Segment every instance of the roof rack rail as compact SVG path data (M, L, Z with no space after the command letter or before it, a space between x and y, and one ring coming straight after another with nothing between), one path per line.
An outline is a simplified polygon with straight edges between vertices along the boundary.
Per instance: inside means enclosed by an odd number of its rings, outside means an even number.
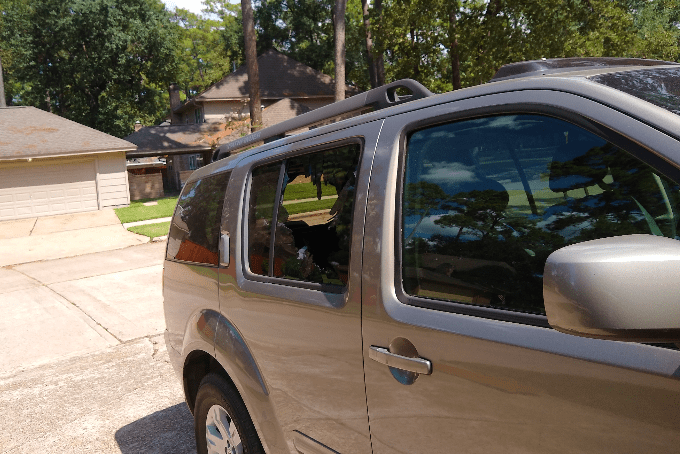
M429 90L419 83L411 79L403 79L359 94L342 101L333 103L263 129L218 147L213 154L213 162L231 155L231 153L252 146L261 142L267 143L285 137L286 133L306 127L312 127L335 118L354 113L370 110L376 111L410 101L424 98L434 95ZM398 89L405 89L411 93L407 95L396 94Z
M569 57L567 58L557 58L526 61L507 64L502 66L489 81L492 82L517 78L559 73L582 70L608 67L631 66L646 66L669 65L676 65L677 63L668 61L633 58L605 57Z

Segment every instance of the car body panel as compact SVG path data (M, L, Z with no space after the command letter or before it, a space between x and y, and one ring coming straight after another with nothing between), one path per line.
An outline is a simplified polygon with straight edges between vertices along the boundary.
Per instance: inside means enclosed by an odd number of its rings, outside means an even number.
M230 234L230 267L220 269L220 312L237 328L256 361L268 393L264 394L242 380L239 373L232 377L252 415L259 415L254 420L268 452L296 452L294 441L297 433L340 452L369 453L370 449L363 377L363 359L361 353L361 251L366 192L373 152L379 135L381 122L374 122L338 133L324 135L297 145L281 147L271 154L275 157L296 150L331 148L340 139L354 137L363 142L364 146L357 186L353 226L349 283L345 293L333 293L297 286L294 282L286 283L251 275L244 267L244 203L249 188L248 177L253 165L261 163L259 154L248 155L233 172L232 179L239 191L225 202L224 232ZM216 358L228 370L234 370L235 360L219 346L221 341L218 336Z
M430 108L427 118L419 113L408 113L386 119L376 155L369 191L364 257L363 308L363 333L367 397L374 453L401 452L484 452L501 450L508 452L672 452L680 441L680 429L673 421L680 420L680 355L678 351L641 344L615 342L571 336L527 322L518 323L460 314L405 304L398 294L401 284L397 279L396 223L400 156L405 130L429 123L496 112L532 111L531 105L555 107L551 114L573 119L574 112L582 112L600 124L616 125L638 143L672 155L679 145L674 140L615 110L567 93L503 93ZM387 347L397 339L410 341L419 356L432 362L432 375L419 375L411 385L400 384L387 366L369 359L369 346Z

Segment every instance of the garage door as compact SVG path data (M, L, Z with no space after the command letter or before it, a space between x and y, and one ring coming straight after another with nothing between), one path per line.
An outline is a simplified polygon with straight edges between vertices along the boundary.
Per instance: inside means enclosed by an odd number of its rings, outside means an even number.
M39 216L70 213L94 210L98 209L96 186L94 160L87 161L46 164L27 163L10 167L0 167L0 220L7 220Z

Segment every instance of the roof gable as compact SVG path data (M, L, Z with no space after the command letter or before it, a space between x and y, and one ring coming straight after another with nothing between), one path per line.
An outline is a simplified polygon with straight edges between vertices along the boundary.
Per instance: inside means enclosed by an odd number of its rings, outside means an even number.
M276 98L334 97L334 84L331 77L272 49L270 49L258 57L258 61L260 84L260 93L262 98ZM198 101L222 100L227 99L243 99L249 97L249 85L246 66L244 64L234 72L226 76L195 98ZM353 95L359 92L352 87L347 87L348 92Z
M0 160L64 156L97 153L134 150L137 146L126 141L59 116L44 111L34 107L8 107L0 109Z

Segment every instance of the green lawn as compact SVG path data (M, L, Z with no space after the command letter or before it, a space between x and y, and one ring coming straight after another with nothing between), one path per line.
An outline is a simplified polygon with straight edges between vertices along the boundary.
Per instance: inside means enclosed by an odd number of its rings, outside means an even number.
M168 217L172 216L178 198L178 196L155 199L159 205L147 206L142 205L144 202L153 201L149 198L131 202L129 207L114 209L121 223L125 223L158 218Z
M336 202L337 198L333 198L331 199L327 199L304 202L286 205L285 206L286 211L291 215L308 212L324 210L329 210Z
M284 201L311 198L317 198L317 187L309 183L301 183L299 184L292 184L286 186L284 194ZM334 186L323 183L321 184L322 192L322 196L327 196L338 195Z
M144 225L136 226L128 228L129 231L152 238L163 236L168 234L170 225L170 222L163 222L161 223L150 224Z

